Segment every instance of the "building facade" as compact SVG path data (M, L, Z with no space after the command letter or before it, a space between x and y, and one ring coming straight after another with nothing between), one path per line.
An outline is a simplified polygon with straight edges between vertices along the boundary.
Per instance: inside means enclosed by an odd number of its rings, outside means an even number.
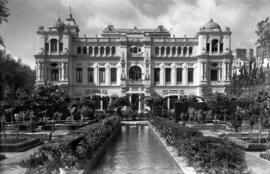
M252 63L252 67L256 61L256 59L254 55L254 50L251 48L248 49L244 48L238 48L234 50L233 51L233 60L232 69L232 73L238 75L240 74L240 69L244 66L248 67L249 69L250 63Z
M270 44L265 44L267 45L261 45L257 46L256 53L256 57L258 66L260 67L262 66L264 68L269 68L270 66L269 67L270 63Z
M223 31L220 26L211 19L197 33L196 37L188 38L178 38L172 37L169 31L161 25L153 29L140 29L136 27L128 29L115 28L112 24L104 29L99 37L79 37L79 27L71 14L65 21L57 20L54 25L47 29L40 27L37 32L38 38L38 49L35 55L36 61L36 85L41 85L45 84L49 81L62 86L67 90L70 96L75 98L80 97L97 95L104 96L129 96L132 103L137 102L137 108L140 112L144 110L144 103L139 99L145 96L159 96L168 97L168 108L171 108L174 100L181 95L202 95L202 88L209 85L214 91L223 92L230 83L231 70L232 64L231 39L231 32L228 27Z

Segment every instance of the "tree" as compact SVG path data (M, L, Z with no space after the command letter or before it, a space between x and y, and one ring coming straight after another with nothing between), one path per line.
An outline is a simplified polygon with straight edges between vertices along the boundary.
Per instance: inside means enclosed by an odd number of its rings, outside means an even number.
M269 44L270 44L270 24L269 17L266 18L266 19L259 22L258 22L257 26L257 30L255 32L259 38L258 37L257 44L259 44L263 46Z
M9 15L9 9L7 7L7 0L0 0L0 25L1 25L3 21L7 22L7 19ZM4 46L4 42L2 37L0 35L0 45Z

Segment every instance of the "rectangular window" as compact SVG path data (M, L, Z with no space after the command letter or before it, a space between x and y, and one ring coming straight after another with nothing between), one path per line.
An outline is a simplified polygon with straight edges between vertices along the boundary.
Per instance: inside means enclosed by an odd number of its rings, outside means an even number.
M177 78L176 76L177 80L177 83L181 83L182 81L182 68L177 68Z
M94 47L94 54L97 55L98 53L98 47Z
M174 56L176 52L176 47L172 47L172 55Z
M165 68L165 82L170 82L171 80L171 68Z
M166 47L166 55L168 56L170 53L170 47Z
M100 55L103 56L104 54L104 47L100 47Z
M99 82L104 83L105 81L105 68L99 68Z
M211 81L218 81L218 70L214 69L210 71Z
M220 43L220 53L224 52L223 51L223 43Z
M81 54L81 47L77 47L77 54Z
M154 82L160 82L160 68L154 68Z
M163 56L165 53L165 48L163 47L161 47L161 55Z
M87 54L87 47L83 47L83 54Z
M62 52L63 50L63 43L59 43L59 51Z
M189 83L193 82L193 73L194 69L192 68L188 68L188 81Z
M114 47L112 47L112 54L113 56L116 52L116 48Z
M49 52L49 43L45 43L45 51L46 53Z
M110 47L106 47L106 55L109 55L110 51Z
M158 55L159 53L159 47L155 47L155 55Z
M182 48L180 47L178 47L178 55L181 55Z
M117 68L111 68L111 82L114 83L115 83L117 79L116 80L117 76Z
M189 47L189 55L191 55L193 51L193 47Z
M76 68L76 82L78 82L78 83L82 82L82 68Z
M94 81L94 68L88 68L88 82L93 83Z
M187 47L184 47L183 50L183 54L186 55L187 53Z
M206 46L206 52L209 52L210 50L210 43L207 43Z
M89 47L88 49L89 55L92 55L93 53L93 47Z

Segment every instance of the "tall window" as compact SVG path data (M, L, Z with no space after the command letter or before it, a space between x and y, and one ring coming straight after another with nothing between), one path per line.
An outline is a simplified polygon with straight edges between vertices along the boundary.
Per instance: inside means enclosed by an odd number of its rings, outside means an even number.
M110 47L106 47L106 55L109 55L110 51Z
M81 54L81 47L77 47L77 54Z
M98 53L98 47L94 47L94 54L97 55Z
M211 81L218 81L218 70L217 69L213 69L210 71L210 75Z
M213 40L212 41L212 52L217 52L218 50L218 41L219 40L215 39Z
M174 56L176 52L176 47L172 47L172 55Z
M177 80L177 83L181 83L182 81L182 68L178 68L176 69L177 73L177 78L176 76Z
M160 82L160 68L154 68L154 82Z
M104 54L104 47L101 47L100 50L100 55L103 56Z
M159 47L155 47L155 55L158 55L159 53Z
M76 68L76 82L78 82L78 83L82 82L82 68Z
M165 82L170 82L171 80L171 68L165 68Z
M59 43L59 51L62 52L63 50L63 43Z
M53 69L51 72L51 80L54 81L59 81L59 70L57 69Z
M166 55L169 55L170 53L170 47L167 47L166 50Z
M186 55L187 53L187 47L184 47L183 50L183 54Z
M51 39L51 52L56 52L57 50L57 40L55 39Z
M84 46L83 49L83 54L87 54L87 47Z
M163 56L165 52L165 48L163 47L161 47L161 55Z
M114 83L116 82L117 78L117 68L111 68L111 82Z
M193 47L189 47L189 54L191 55L193 51Z
M188 82L193 82L193 73L194 69L192 68L188 68Z
M94 82L94 68L88 68L88 82L90 82L90 83Z
M89 47L88 49L89 55L92 55L93 53L93 47Z
M99 82L100 82L104 83L105 81L105 68L99 68Z
M113 56L116 52L116 48L114 47L112 47L112 54Z
M182 51L181 47L176 48L178 49L178 55L181 55L181 51Z

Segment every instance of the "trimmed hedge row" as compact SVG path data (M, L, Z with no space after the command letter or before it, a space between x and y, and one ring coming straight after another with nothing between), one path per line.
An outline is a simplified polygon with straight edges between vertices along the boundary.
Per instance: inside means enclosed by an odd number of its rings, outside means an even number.
M32 139L25 140L18 143L8 144L0 144L0 152L21 152L27 150L43 143L39 141L41 140L37 138L30 138Z
M188 160L190 164L195 168L202 168L208 173L216 173L227 172L232 174L240 173L244 171L246 167L245 162L244 152L237 147L233 144L225 141L221 139L212 137L204 137L203 134L195 129L186 127L172 121L159 117L155 117L151 120L151 124L160 132L162 137L166 140L169 145L173 146L177 149L180 156L185 156Z
M39 151L34 154L30 156L30 158L21 162L21 165L29 169L30 173L36 173L34 172L43 173L45 169L45 171L50 171L59 170L60 167L67 168L65 167L71 168L78 167L78 162L83 162L88 160L92 158L95 153L98 149L114 131L116 129L120 127L121 123L120 118L116 116L112 116L104 119L100 122L92 126L90 125L87 126L88 130L84 129L83 133L80 135L76 135L69 137L63 141L56 143L49 144L45 145L39 149Z

